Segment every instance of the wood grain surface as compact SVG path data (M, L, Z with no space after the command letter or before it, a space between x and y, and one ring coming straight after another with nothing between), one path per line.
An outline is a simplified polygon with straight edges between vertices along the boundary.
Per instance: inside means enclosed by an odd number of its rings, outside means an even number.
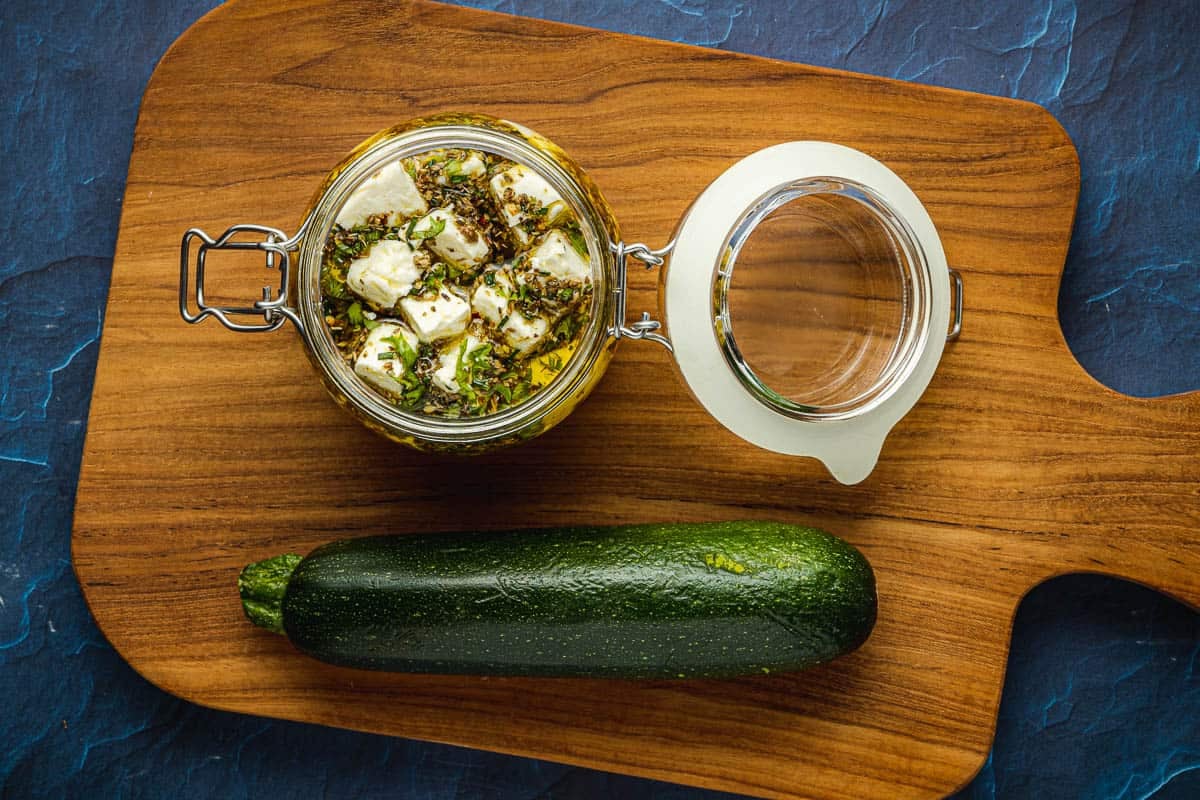
M77 501L73 546L75 569L92 611L108 639L142 675L171 693L213 707L492 749L764 796L820 798L933 798L964 784L983 762L993 733L1014 610L1025 591L1054 574L1086 570L1121 575L1200 604L1200 397L1135 400L1100 387L1072 359L1057 323L1056 300L1078 189L1078 160L1067 135L1045 111L1032 105L434 4L266 1L223 5L189 30L162 59L144 96L130 167ZM178 242L184 229L251 221L293 230L315 187L345 152L374 131L413 116L456 108L521 120L559 143L593 175L618 213L627 240L663 243L692 198L731 163L757 148L787 140L824 139L860 148L898 171L925 202L966 285L966 323L920 404L895 429L871 478L856 487L839 486L816 462L766 454L727 434L691 400L661 347L624 343L596 394L566 422L533 443L471 460L417 454L368 433L326 397L294 331L238 336L213 323L187 327L176 312ZM881 615L874 635L858 653L810 672L727 681L616 682L386 675L334 668L301 657L286 642L243 621L234 584L242 564L283 551L303 552L334 538L378 532L734 518L776 519L823 526L862 548L877 569ZM654 275L634 275L630 311L654 307ZM229 288L251 299L268 276L255 266Z

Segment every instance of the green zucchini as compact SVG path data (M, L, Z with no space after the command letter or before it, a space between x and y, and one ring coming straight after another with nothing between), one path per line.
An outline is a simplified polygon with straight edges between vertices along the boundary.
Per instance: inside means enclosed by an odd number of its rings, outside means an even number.
M391 671L468 674L661 678L712 677L803 669L855 649L868 637L876 618L875 578L860 551L824 531L769 522L744 521L703 524L658 524L473 533L378 536L333 542L304 557L285 555L246 566L238 580L246 615L256 624L286 635L298 649L320 660L344 666Z

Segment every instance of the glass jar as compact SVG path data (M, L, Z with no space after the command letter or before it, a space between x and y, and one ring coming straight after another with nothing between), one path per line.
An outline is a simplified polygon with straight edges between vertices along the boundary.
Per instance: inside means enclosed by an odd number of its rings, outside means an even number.
M212 316L233 331L275 331L289 321L301 332L308 354L332 397L366 426L395 441L422 449L470 453L535 437L565 418L596 386L621 338L648 340L671 349L686 386L711 415L740 437L772 451L819 458L839 481L853 484L869 475L888 431L919 399L940 359L954 305L953 336L961 325L961 280L949 270L934 225L913 192L887 167L860 152L828 142L790 142L757 151L731 166L694 200L667 245L659 249L623 242L612 209L584 170L549 140L518 124L474 114L449 114L414 120L380 132L352 151L326 178L294 236L262 225L235 225L215 239L195 228L186 232L181 245L180 313L191 324ZM345 201L360 184L387 164L445 147L486 151L531 169L551 185L578 220L591 269L592 292L586 326L571 357L547 385L522 402L485 416L450 419L402 409L365 384L338 350L324 317L320 279L325 242ZM221 249L258 250L281 276L277 287L264 287L262 299L244 307L207 304L203 293L207 253ZM659 316L627 320L626 277L629 262L660 268Z

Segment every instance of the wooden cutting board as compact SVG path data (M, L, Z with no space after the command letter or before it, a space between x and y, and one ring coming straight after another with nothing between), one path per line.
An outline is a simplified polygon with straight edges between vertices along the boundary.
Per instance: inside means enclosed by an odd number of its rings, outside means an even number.
M89 604L104 633L138 672L167 691L211 707L473 746L764 796L828 798L933 798L967 782L989 752L1015 607L1025 591L1054 574L1081 570L1116 574L1200 603L1200 396L1137 400L1106 390L1082 371L1062 339L1055 304L1078 191L1077 153L1057 121L1034 105L423 2L243 2L222 6L191 28L165 55L145 93L132 156L76 507L73 563ZM178 241L184 229L253 221L292 230L326 171L367 134L415 115L470 108L523 122L559 142L589 170L619 214L627 240L661 244L694 196L738 157L781 140L820 139L848 144L881 159L908 181L925 202L966 285L965 325L919 406L892 432L873 475L859 486L840 486L815 462L765 454L725 432L690 400L661 347L624 343L598 392L566 422L536 442L469 461L418 454L373 436L335 406L318 383L295 332L238 336L213 323L187 327L176 311ZM378 532L728 518L774 519L821 525L861 547L876 567L880 596L879 627L860 652L811 672L728 681L618 682L387 675L337 669L311 661L242 619L234 579L243 563L284 551L304 552L329 539ZM653 275L636 274L630 309L654 308ZM266 273L240 265L245 296L253 298Z

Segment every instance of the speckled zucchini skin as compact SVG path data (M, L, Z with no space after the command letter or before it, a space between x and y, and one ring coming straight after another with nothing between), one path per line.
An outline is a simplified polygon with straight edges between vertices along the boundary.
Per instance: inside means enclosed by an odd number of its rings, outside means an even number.
M667 524L455 534L384 536L341 541L318 548L298 564L285 590L282 616L285 633L299 649L320 660L351 667L392 671L469 674L659 678L712 677L803 669L855 649L868 637L876 618L875 578L867 561L857 549L825 532L770 522Z

